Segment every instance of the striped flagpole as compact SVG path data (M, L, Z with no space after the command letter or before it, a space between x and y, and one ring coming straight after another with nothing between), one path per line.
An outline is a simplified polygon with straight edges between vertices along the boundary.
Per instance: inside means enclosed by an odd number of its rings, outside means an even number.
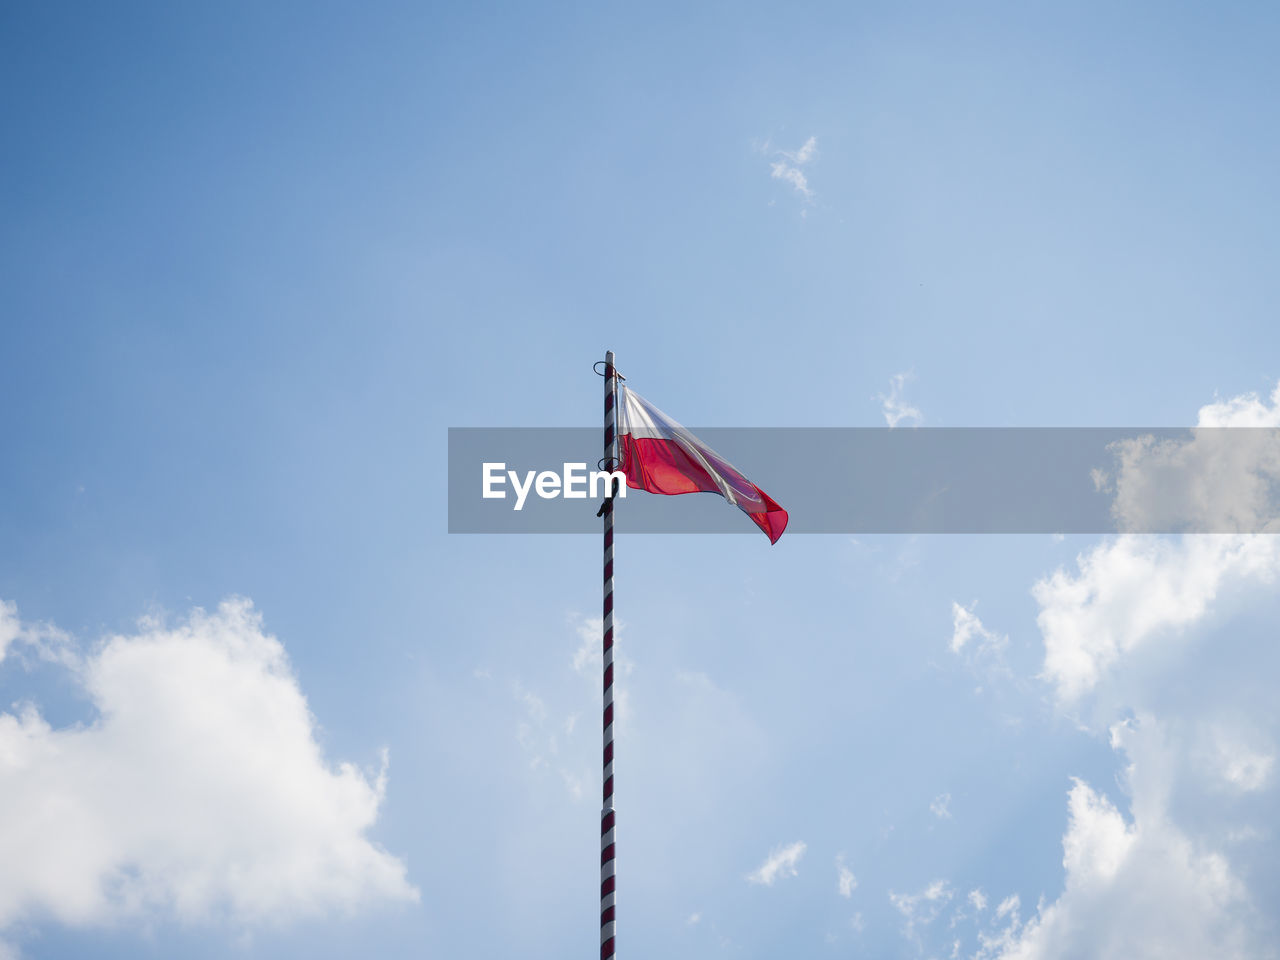
M606 480L606 497L603 510L603 803L601 817L601 873L600 958L606 960L615 955L615 827L613 764L614 747L613 722L614 713L613 668L614 659L613 590L613 554L614 520L612 484ZM614 353L608 350L605 361L605 417L604 442L607 470L611 471L619 467L616 431L617 382Z

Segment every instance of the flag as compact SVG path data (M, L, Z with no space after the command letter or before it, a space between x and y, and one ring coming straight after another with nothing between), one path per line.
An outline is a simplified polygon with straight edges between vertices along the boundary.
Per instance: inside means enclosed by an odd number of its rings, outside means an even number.
M788 514L781 506L689 431L623 384L618 385L618 428L620 469L626 475L628 487L665 495L705 492L717 493L744 512L775 544L787 526Z

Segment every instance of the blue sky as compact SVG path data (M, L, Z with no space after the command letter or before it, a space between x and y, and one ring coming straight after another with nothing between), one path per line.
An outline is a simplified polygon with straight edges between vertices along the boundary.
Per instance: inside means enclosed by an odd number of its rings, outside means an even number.
M311 4L99 7L86 4L0 13L0 604L0 950L19 956L346 956L591 955L596 943L598 679L590 658L600 597L597 537L451 537L444 532L448 426L583 426L598 421L600 384L590 365L611 348L634 387L685 424L736 426L1080 426L1280 424L1276 401L1277 15L1264 5L759 5L640 7ZM625 708L618 741L619 941L624 955L991 957L1273 956L1280 889L1274 816L1280 717L1269 702L1280 557L1267 540L788 536L772 549L746 522L747 535L622 538L617 559Z

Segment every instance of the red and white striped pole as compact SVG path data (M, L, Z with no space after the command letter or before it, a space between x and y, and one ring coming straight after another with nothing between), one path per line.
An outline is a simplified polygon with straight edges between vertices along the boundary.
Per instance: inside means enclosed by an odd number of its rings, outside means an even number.
M615 814L613 802L614 784L613 776L614 738L613 732L614 702L613 547L614 531L613 484L606 480L606 497L603 507L603 801L601 817L601 871L600 958L606 960L615 955ZM606 470L611 472L619 467L616 422L617 381L614 352L608 350L605 361L605 420L604 439Z

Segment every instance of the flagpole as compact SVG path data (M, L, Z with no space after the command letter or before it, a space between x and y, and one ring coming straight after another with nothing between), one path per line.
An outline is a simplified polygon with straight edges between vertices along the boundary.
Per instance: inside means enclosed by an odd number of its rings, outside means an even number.
M613 666L614 660L613 585L613 548L614 526L612 481L606 480L605 502L603 508L603 800L601 816L601 875L600 960L607 960L615 955L615 825L613 768L614 748L613 722L614 716ZM607 351L605 360L604 439L606 471L611 472L619 467L616 420L617 381L614 352Z

